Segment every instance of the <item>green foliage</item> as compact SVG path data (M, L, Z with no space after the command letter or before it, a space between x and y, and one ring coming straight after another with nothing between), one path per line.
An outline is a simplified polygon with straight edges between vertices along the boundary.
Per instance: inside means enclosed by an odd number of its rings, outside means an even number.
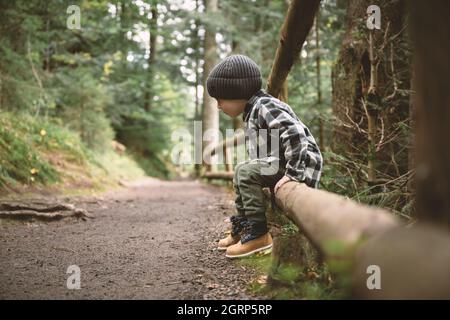
M271 264L271 256L269 255L258 254L256 255L250 256L244 259L236 260L237 264L243 266L248 266L254 268L257 272L262 273L266 273L270 270Z
M0 143L2 158L0 168L0 185L2 186L10 181L16 181L24 183L38 182L45 183L58 181L58 175L54 169L44 160L39 157L29 146L27 143L19 139L5 129L0 129Z
M52 88L59 93L56 99L57 107L53 114L60 119L60 124L74 131L78 132L82 140L90 148L97 150L106 150L114 136L113 131L104 111L111 101L105 87L100 83L84 68L78 68L74 70L70 69L58 72L52 82L56 84Z
M34 117L24 113L15 113L0 111L0 188L11 187L20 184L32 186L70 183L104 186L116 183L118 181L142 177L143 173L133 160L125 155L119 155L110 148L103 151L94 151L85 145L77 133L61 126L58 122L61 119L46 120L41 117Z
M26 112L34 116L42 116L46 119L51 118L53 123L77 133L86 147L94 152L108 152L110 141L114 138L125 144L149 174L166 177L170 175L167 163L167 153L171 148L170 133L185 122L186 112L193 103L186 103L186 86L179 70L178 42L170 51L158 48L158 59L150 68L142 33L148 31L148 15L152 7L145 3L138 4L130 1L120 1L113 3L101 0L75 2L80 6L82 17L81 22L82 30L69 30L66 26L66 16L67 3L63 1L24 1L0 2L0 17L2 21L0 32L3 36L0 40L0 109L16 112ZM151 6L158 4L159 18L165 20L172 19L178 14L169 9L165 1L152 1ZM177 26L166 27L164 22L157 34L169 39ZM152 105L147 110L147 101Z
M1 32L0 61L1 93L0 108L50 117L60 125L77 132L89 149L101 151L107 149L110 140L114 138L127 146L148 174L167 177L171 175L167 156L173 146L170 136L175 129L186 127L191 129L191 121L201 113L194 114L194 98L192 88L202 83L203 43L203 30L205 25L213 25L221 35L218 45L221 57L231 50L251 56L262 68L263 77L267 78L278 41L279 31L287 9L287 3L283 1L261 1L251 2L233 1L221 2L218 13L205 13L203 3L199 2L197 10L188 9L181 3L173 1L152 1L139 3L121 0L113 3L101 0L75 2L80 6L82 14L82 30L67 30L66 25L66 1L18 1L0 3ZM290 100L297 111L304 110L306 123L314 125L318 113L309 110L315 94L314 68L308 67L314 59L314 48L305 47L308 57L289 81ZM156 31L159 39L156 44L156 61L149 65L149 49L146 42L150 26L151 10L156 6L159 24ZM331 38L337 41L333 6L323 5L323 48ZM328 74L331 57L328 52L322 55L323 74ZM231 127L230 119L222 119L221 130ZM329 82L325 76L323 92L329 92Z
M347 289L348 285L346 276L340 277L335 281L330 272L331 266L320 261L317 253L305 237L294 230L299 228L294 228L292 222L282 226L282 234L277 236L277 250L280 250L277 255L259 255L253 256L237 261L238 265L252 268L257 274L254 280L249 284L249 290L257 294L265 296L272 299L339 299L348 297ZM334 267L334 259L332 263Z
M337 193L359 202L389 209L397 215L409 220L414 208L414 200L411 196L408 190L408 184L413 173L411 172L394 180L370 186L366 184L365 173L365 164L358 161L343 154L333 152L329 150L323 153L326 161L320 184L321 188Z
M93 177L104 177L105 180L113 182L127 180L131 180L140 178L145 175L143 170L136 163L131 156L124 154L120 155L116 152L112 150L108 150L106 151L93 153L91 162L96 165L92 166Z
M18 0L0 2L0 101L0 109L20 114L29 114L35 119L42 117L43 123L55 126L47 130L49 137L58 131L57 136L40 142L59 141L57 149L64 148L64 141L75 132L86 150L75 156L79 150L68 150L75 159L94 158L92 154L109 152L110 141L114 139L124 144L132 156L148 174L160 177L171 177L173 165L169 156L175 142L171 140L171 133L178 128L192 129L192 120L200 118L201 109L195 110L195 86L200 89L203 81L204 31L206 25L217 28L218 52L221 58L232 52L246 54L260 64L264 80L269 76L279 38L279 31L286 14L288 3L280 0L270 1L220 1L217 13L205 12L204 4L199 0L196 8L189 8L182 2L168 0L152 1L74 1L82 8L81 30L69 30L66 26L67 1L34 1ZM320 9L318 50L314 29L309 35L300 55L288 77L289 103L318 141L323 132L323 145L327 147L331 144L332 117L331 112L331 71L337 56L344 29L344 9L335 1L322 2ZM384 187L383 192L373 193L374 186L362 187L359 173L365 170L355 166L345 155L333 154L326 151L321 186L360 201L392 207L401 215L408 215L413 206L411 201L399 200L399 193L405 192L404 178ZM156 9L158 16L156 48L149 48L149 34L152 9ZM320 57L321 102L318 98L316 57ZM220 130L232 127L231 119L221 117ZM398 131L407 136L410 129L405 123L398 123ZM155 52L155 62L150 59L150 49ZM399 89L398 95L407 94ZM48 150L54 147L46 144Z
M37 183L40 184L47 184L60 181L60 175L51 163L44 152L58 150L71 155L71 160L82 161L83 150L76 145L77 141L73 134L61 129L56 126L25 114L15 114L4 112L0 112L0 185L4 186L16 182L27 184Z
M272 271L273 276L272 277L274 280L283 282L291 285L295 283L300 277L302 272L302 268L301 267L294 264L288 263L287 264L283 264L278 266L276 270Z
M283 235L284 234L294 234L298 232L299 230L299 229L294 223L290 222L282 226Z

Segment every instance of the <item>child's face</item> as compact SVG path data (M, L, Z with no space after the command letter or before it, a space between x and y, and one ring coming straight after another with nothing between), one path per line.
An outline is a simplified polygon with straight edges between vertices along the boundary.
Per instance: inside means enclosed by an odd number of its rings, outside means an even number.
M247 100L232 100L218 99L218 108L224 112L224 113L233 118L237 116L243 112L244 111Z

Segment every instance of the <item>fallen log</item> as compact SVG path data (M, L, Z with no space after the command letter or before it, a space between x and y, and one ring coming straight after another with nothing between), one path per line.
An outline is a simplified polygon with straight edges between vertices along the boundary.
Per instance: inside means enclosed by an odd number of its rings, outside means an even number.
M204 178L211 179L216 179L229 180L233 180L234 174L233 172L205 172L203 175Z
M358 243L362 239L372 236L395 226L399 225L399 220L385 210L364 205L338 195L325 191L311 188L302 183L292 182L288 182L279 189L276 195L276 203L285 213L306 235L319 252L325 255L331 254L329 247L333 247L333 243L337 242L341 245L346 246L352 246Z
M307 36L313 24L315 15L320 5L320 0L291 0L286 17L286 18L281 28L279 44L277 48L273 65L267 83L267 89L270 94L281 99L282 101L286 101L286 98L282 91L284 85L287 77L295 61L298 57Z
M230 137L225 139L220 142L213 148L209 150L209 154L208 152L206 153L211 156L222 153L223 152L230 147L234 146L238 146L244 143L245 139L245 134L243 130L239 130L233 137Z
M331 265L336 262L345 267L337 272L346 273L352 279L351 286L353 297L371 299L450 299L450 236L447 230L442 230L433 226L417 225L409 229L391 213L385 210L360 204L344 197L326 191L309 188L304 183L288 182L281 187L276 194L276 203ZM372 288L366 283L369 279L371 266L379 268L381 288Z
M352 296L364 299L450 299L450 237L447 230L426 224L421 225L417 224L409 229L402 226L392 228L374 237L361 245L356 252L352 272ZM370 289L368 266L377 266L380 272L379 289Z

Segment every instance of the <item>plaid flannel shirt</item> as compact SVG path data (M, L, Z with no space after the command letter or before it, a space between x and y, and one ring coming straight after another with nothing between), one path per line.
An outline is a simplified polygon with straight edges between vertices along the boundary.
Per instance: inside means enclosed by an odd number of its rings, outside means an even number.
M246 133L246 148L251 160L257 159L264 160L269 162L278 161L280 166L285 166L286 170L285 175L293 180L306 183L310 187L317 188L322 171L323 159L317 144L314 138L307 127L302 123L292 110L290 106L267 93L265 90L261 89L248 100L243 115ZM258 139L251 138L252 133L257 132ZM274 136L278 139L277 143L273 146ZM261 129L266 130L266 134L262 134ZM274 135L275 128L278 134Z

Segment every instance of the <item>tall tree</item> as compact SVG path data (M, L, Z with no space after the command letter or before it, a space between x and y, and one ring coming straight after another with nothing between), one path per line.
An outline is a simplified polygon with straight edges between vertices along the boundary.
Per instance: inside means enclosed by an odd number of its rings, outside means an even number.
M418 93L415 99L417 128L416 133L417 150L416 155L417 170L416 174L417 192L417 205L416 214L419 219L436 223L450 228L450 149L448 145L448 139L450 135L450 87L448 79L450 72L450 2L444 0L434 1L433 5L419 1L410 1L411 15L411 31L414 42L415 87Z
M371 30L366 26L367 10L372 3L368 0L361 1L349 0L347 12L347 22L344 39L333 72L333 94L332 101L333 113L336 119L334 130L333 148L335 152L345 155L351 160L347 162L350 172L356 172L355 182L361 187L367 184L374 192L380 187L386 197L390 188L403 188L403 183L389 185L389 181L403 181L408 172L409 105L411 68L410 63L410 49L408 37L405 31L406 19L406 10L404 2L400 0L385 0L378 3L381 10L381 30ZM393 191L393 201L399 209L404 206L406 200L398 198L399 191Z
M206 79L210 72L217 62L217 46L215 38L216 34L216 29L212 17L218 12L218 0L204 0L205 12L209 17L208 21L205 26L204 47L203 86L203 130L210 130L215 136L210 139L210 144L216 144L219 142L218 135L219 125L219 111L217 107L217 101L208 94L206 87Z
M316 66L316 70L317 102L316 104L319 108L322 104L322 97L321 74L321 64L320 41L320 10L318 10L316 14L314 33L315 35L315 53L316 58L315 60ZM321 117L319 117L319 145L321 150L324 150L324 134L323 121Z
M148 66L148 79L145 92L145 99L144 97L145 104L144 109L148 112L151 108L153 97L154 73L156 58L156 50L158 29L158 23L157 25L158 17L158 6L157 8L158 1L152 0L150 4L151 5L150 14L151 12L151 17L149 21L149 53L147 62Z

